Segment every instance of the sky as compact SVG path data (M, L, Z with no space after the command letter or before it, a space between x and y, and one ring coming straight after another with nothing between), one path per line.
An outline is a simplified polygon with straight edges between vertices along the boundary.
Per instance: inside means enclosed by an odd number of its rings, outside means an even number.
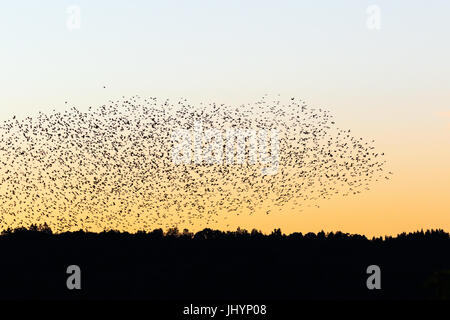
M351 128L354 135L375 140L375 147L385 152L390 169L394 174L390 181L373 185L370 191L348 198L335 198L300 213L282 212L268 216L261 213L231 221L232 227L255 228L266 232L279 227L285 232L336 231L365 234L369 236L392 234L430 228L450 229L450 83L449 42L450 22L448 18L450 3L445 1L200 1L23 1L0 4L0 121L16 115L22 117L66 108L65 100L83 110L123 96L138 95L177 99L183 96L194 102L214 102L239 105L255 101L266 93L298 97L307 101L310 106L328 109L342 128ZM74 6L80 10L79 25L70 24ZM368 24L373 17L373 8L379 11L379 25Z

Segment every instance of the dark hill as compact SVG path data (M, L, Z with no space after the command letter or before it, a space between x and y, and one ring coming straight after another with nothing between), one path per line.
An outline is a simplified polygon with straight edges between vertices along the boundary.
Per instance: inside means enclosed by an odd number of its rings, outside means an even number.
M317 233L283 235L279 229L267 236L255 230L250 233L244 230L225 232L207 229L194 234L173 229L165 233L161 230L133 234L116 232L91 233L79 232L56 234L46 227L33 226L29 229L5 230L0 237L1 276L0 299L28 298L53 299L87 298L94 299L320 299L421 299L450 298L450 235L442 230L424 231L390 237L368 239L364 236L339 233ZM69 291L66 287L66 268L70 265L78 265L81 269L82 289ZM366 286L366 268L374 264L380 266L382 290L368 290Z

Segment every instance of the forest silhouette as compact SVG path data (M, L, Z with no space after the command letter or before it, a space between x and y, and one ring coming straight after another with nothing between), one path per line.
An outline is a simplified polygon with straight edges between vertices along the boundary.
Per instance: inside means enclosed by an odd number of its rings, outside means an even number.
M442 230L431 230L369 239L362 235L343 233L294 233L286 236L279 228L267 235L255 230L222 231L207 229L195 233L175 228L167 230L157 229L150 232L141 231L133 234L115 231L96 233L81 231L54 234L47 225L32 225L29 229L22 228L5 230L0 234L1 271L0 299L7 299L246 299L450 299L450 235ZM68 265L78 265L81 269L81 290L68 290L66 286ZM381 290L369 290L365 283L369 276L366 272L368 265L378 265L381 269Z

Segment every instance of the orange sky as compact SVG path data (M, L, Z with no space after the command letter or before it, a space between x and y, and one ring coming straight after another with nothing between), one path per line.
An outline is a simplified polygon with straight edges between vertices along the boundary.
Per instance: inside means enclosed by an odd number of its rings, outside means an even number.
M2 44L5 49L0 52L0 120L37 115L38 111L64 110L69 105L85 110L90 106L100 106L110 99L134 95L176 99L183 96L194 102L213 102L239 105L255 101L266 93L304 99L311 107L322 107L333 113L338 127L352 130L354 136L375 140L375 147L386 154L388 169L394 173L390 181L381 181L362 194L320 202L320 208L306 208L301 213L285 209L281 213L244 215L210 226L223 229L256 228L267 232L280 227L284 232L341 231L369 235L383 235L432 228L450 229L450 83L447 78L450 73L448 32L450 27L447 15L450 3L442 1L431 6L425 1L380 1L381 27L371 31L367 26L367 3L358 1L342 3L330 0L317 5L298 1L269 2L213 1L207 5L197 1L175 5L171 2L113 3L105 1L81 2L81 27L72 31L67 28L67 13L65 4L9 3L0 12Z

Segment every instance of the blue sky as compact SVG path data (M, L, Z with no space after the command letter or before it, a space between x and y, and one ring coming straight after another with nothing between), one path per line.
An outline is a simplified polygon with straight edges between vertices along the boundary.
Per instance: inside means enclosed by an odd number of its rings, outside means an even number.
M193 98L229 100L233 102L250 99L265 93L295 94L308 98L324 95L362 94L367 98L374 94L390 94L393 90L402 93L420 89L428 94L449 89L447 84L449 47L447 39L450 29L448 15L450 4L445 1L252 1L39 1L23 1L0 5L0 32L3 44L0 56L2 94L0 100L1 105L13 105L16 112L29 112L31 108L47 108L47 104L56 105L67 98L78 102L80 95L91 97L104 94L98 90L104 83L115 90L108 95L143 93L176 97L183 95ZM381 31L368 30L366 8L375 3L381 10ZM81 10L81 29L69 31L66 27L68 5L78 5ZM3 106L0 117L9 116L12 112ZM352 112L355 106L349 105Z

